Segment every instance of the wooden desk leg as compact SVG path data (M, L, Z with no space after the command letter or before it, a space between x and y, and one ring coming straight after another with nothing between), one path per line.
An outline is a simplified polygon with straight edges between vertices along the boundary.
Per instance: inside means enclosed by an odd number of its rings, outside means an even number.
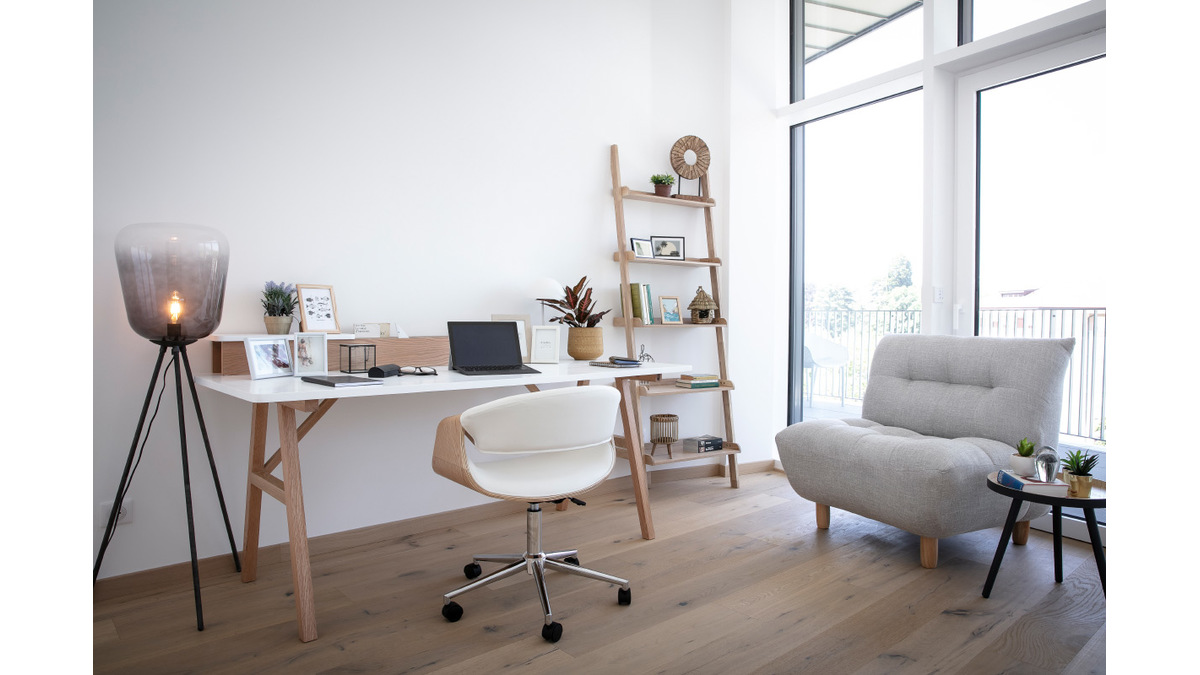
M1102 586L1102 590L1106 596L1106 564L1104 551L1098 527L1098 523L1093 508L1084 508L1085 517L1090 538Z
M265 457L265 447L268 422L269 404L265 403L252 404L252 412L246 504L242 559L243 565L241 576L242 582L253 582L256 578L261 516L262 490L251 481L250 477L263 468Z
M1006 519L993 561L986 580L982 595L985 598L989 598L1010 537L1023 501L1022 499L1013 499L1009 513Z
M277 407L280 444L281 468L283 476L285 504L288 526L290 553L300 641L307 642L317 639L315 601L306 530L301 479L295 409L279 403Z
M649 540L655 538L650 508L647 481L642 453L642 446L636 406L636 394L633 388L637 386L637 381L631 378L618 378L616 382L621 394L621 403L620 407L631 477L641 530L642 538Z

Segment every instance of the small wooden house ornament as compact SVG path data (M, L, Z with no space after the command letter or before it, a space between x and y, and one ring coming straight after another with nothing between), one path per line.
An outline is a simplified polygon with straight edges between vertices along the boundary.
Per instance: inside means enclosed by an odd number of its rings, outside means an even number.
M701 285L698 289L695 297L687 307L691 312L691 318L693 323L705 324L712 323L716 316L717 305L713 299L707 294Z

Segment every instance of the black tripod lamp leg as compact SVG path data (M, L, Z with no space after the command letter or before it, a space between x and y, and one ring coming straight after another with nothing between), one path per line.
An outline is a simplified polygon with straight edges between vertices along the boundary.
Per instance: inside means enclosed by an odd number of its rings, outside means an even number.
M200 405L192 372L185 348L181 347L181 355L186 372L195 410L220 506L236 570L241 572L241 565L236 543L232 530L227 509L216 466Z
M153 394L162 366L167 347L163 344L159 350L158 358L154 367L135 433L117 490L101 544L94 566L93 579L95 583L107 548L111 541L116 525L116 521L121 510L124 494L128 486L132 464L136 454Z
M173 347L172 353L175 369L175 381L177 396L177 405L184 488L186 510L191 559L191 565L198 631L204 630L196 544L188 458L186 440L182 380L179 364L179 347Z

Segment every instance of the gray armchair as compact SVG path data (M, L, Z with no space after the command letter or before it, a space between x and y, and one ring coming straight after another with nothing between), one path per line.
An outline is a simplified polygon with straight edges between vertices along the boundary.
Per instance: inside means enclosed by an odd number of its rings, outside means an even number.
M818 528L828 529L831 506L894 526L920 536L920 563L927 568L937 567L937 539L1004 524L1010 501L985 488L986 474L1006 467L1017 442L1026 437L1039 446L1056 446L1061 413L1063 380L1075 339L986 338L919 335L886 335L879 343L873 356L861 419L808 421L789 426L775 436L781 462L797 494L817 504ZM1043 515L1049 507L1026 503L1013 542L1025 543L1030 519Z

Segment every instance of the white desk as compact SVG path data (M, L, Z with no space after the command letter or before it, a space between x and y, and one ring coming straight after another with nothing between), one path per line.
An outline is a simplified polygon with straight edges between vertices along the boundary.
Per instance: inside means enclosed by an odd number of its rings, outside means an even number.
M622 395L620 410L625 439L641 439L640 422L633 388L639 380L657 380L663 375L691 371L691 365L651 363L628 369L593 367L582 361L569 361L557 364L531 364L542 374L530 375L466 376L439 366L437 376L406 376L383 378L378 385L333 388L305 382L298 377L252 380L246 375L198 375L195 380L200 386L252 403L242 577L243 583L256 579L262 496L264 492L283 503L287 514L290 553L300 640L306 642L316 639L316 615L304 511L298 443L339 399L524 386L535 391L539 385L587 382L612 379ZM630 452L629 463L642 535L646 540L654 538L642 453ZM269 407L276 405L281 447L268 458L265 453ZM297 426L296 411L310 414ZM271 474L276 468L281 469L281 478Z

